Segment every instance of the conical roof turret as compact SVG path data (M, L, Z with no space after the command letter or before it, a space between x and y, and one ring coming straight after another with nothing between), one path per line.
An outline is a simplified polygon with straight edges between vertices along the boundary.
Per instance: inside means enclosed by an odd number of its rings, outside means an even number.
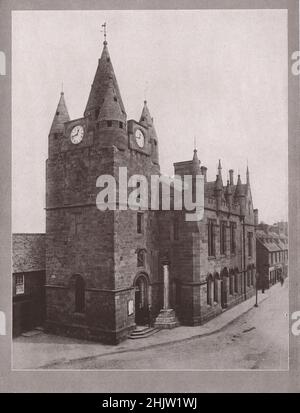
M201 174L200 161L197 154L197 150L195 147L192 162L192 166L194 176L195 175L199 175Z
M238 178L236 187L235 191L235 195L236 197L243 196L242 189L242 184L240 176L240 174L238 174Z
M216 175L215 188L215 189L219 191L223 189L222 172L221 173L222 168L221 166L221 162L219 159L218 168L218 174Z
M50 129L50 133L59 133L63 132L64 128L64 123L69 121L70 119L63 92L61 92L60 98L58 104L54 118Z
M140 120L139 122L152 129L152 133L153 137L155 137L157 136L155 131L153 119L150 113L149 109L147 105L147 101L145 99L143 109L141 115Z
M100 58L98 62L98 66L96 72L92 85L87 104L85 110L84 115L87 116L91 114L96 113L100 111L103 104L109 87L111 83L119 104L122 113L126 118L126 113L119 89L119 88L110 57L106 41L104 41L104 45L102 53Z

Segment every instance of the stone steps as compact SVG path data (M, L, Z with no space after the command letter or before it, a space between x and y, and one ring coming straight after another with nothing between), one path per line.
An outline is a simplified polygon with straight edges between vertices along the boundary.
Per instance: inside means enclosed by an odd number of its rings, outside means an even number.
M131 333L128 337L130 339L139 339L148 337L158 332L159 330L158 328L148 327L144 326L146 327L138 327L133 331Z

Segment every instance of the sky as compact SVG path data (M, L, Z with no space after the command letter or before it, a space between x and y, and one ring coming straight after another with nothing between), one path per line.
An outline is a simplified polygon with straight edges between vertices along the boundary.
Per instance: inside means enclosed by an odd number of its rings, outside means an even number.
M13 11L12 56L12 73L13 189L12 200L13 232L45 232L45 165L48 147L48 135L63 85L67 105L71 119L82 117L103 45L102 23L106 21L108 47L127 114L127 119L139 119L146 98L158 134L161 171L172 176L174 162L192 159L195 138L201 164L208 168L208 180L215 180L219 158L222 163L223 181L226 182L228 170L234 168L235 180L239 172L244 183L247 161L249 166L251 187L254 207L259 209L259 219L270 224L287 218L287 145L288 141L287 86L287 15L285 10L171 10L143 11L129 10L121 11Z

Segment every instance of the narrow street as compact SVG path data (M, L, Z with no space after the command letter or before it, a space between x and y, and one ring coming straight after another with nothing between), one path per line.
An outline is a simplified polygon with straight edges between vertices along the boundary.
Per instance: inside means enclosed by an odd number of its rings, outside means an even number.
M50 368L75 369L183 369L207 369L212 370L235 369L262 369L283 370L288 369L288 280L283 286L277 285L272 288L272 292L268 298L260 304L258 308L253 308L249 311L232 322L220 331L208 336L190 338L181 342L159 345L151 348L106 355L85 358L54 364Z

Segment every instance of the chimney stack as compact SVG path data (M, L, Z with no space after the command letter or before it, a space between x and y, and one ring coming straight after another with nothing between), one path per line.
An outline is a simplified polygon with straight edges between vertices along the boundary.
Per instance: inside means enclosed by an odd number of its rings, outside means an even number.
M207 180L207 167L203 166L201 166L201 173L204 177L204 181L206 184Z
M234 170L232 169L230 169L229 172L230 179L228 180L231 182L229 182L232 187L234 184L233 180L233 176Z

